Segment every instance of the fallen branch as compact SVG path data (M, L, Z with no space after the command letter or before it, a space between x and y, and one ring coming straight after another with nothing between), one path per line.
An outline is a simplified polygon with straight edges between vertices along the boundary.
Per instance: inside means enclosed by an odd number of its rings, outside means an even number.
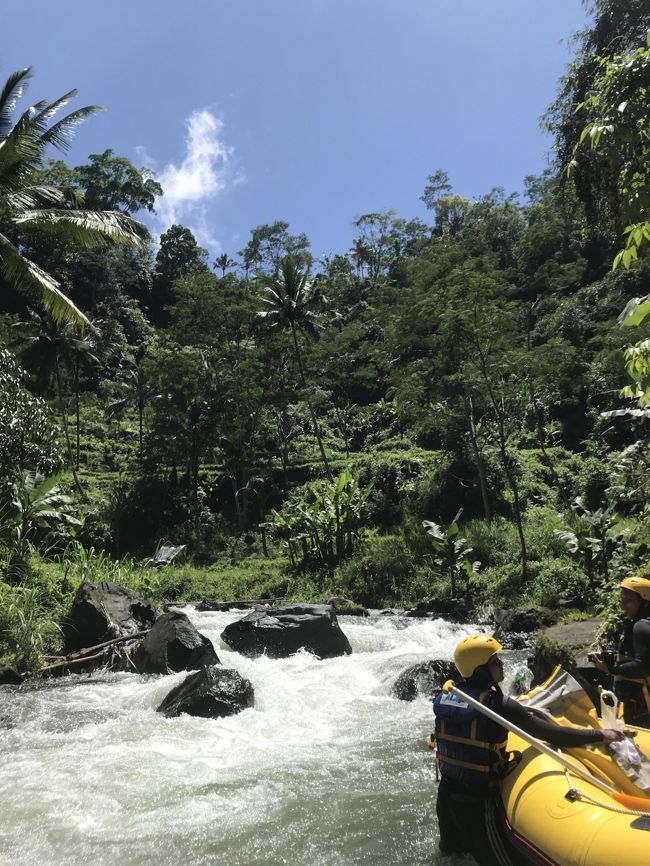
M245 608L261 605L268 606L284 600L284 597L278 597L274 598L264 598L243 600L223 601L211 601L204 598L197 606L197 610L202 608L207 612L213 611L218 612L224 612L236 607Z
M60 661L42 668L42 672L63 667L70 664L77 664L84 661L93 660L101 656L103 653L97 653L97 650L104 650L108 647L140 638L147 634L149 629L140 632L129 634L89 647L58 657ZM94 653L94 655L88 655Z

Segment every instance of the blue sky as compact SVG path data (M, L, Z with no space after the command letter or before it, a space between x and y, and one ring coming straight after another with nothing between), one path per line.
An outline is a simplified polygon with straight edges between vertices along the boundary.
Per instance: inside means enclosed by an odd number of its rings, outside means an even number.
M35 66L30 99L53 98L76 86L80 93L74 105L103 104L108 111L80 125L68 162L74 166L106 148L155 170L167 193L149 224L158 233L175 221L190 226L212 255L224 251L234 256L245 244L254 226L279 219L289 221L291 232L307 232L315 256L347 251L353 239L352 221L363 213L394 208L399 216L429 218L420 198L428 176L440 167L448 171L456 192L473 199L495 186L521 192L524 176L542 171L551 142L537 124L571 55L568 37L587 21L580 0L183 0L112 0L111 4L84 0L23 0L0 11L3 34L2 77L23 66Z

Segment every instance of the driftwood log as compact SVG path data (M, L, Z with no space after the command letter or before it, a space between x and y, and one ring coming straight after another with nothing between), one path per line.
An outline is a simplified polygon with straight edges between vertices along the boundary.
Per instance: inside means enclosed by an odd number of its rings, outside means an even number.
M56 662L45 666L41 669L41 673L44 674L101 658L105 653L106 649L113 646L142 638L148 633L149 629L147 629L137 633L123 636L89 647L70 653L62 657L49 657L60 659Z

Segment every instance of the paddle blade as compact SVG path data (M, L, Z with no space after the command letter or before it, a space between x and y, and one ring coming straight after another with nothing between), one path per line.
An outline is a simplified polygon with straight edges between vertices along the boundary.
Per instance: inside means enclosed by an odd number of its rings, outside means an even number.
M629 795L611 791L610 796L628 810L650 813L650 799L646 798Z

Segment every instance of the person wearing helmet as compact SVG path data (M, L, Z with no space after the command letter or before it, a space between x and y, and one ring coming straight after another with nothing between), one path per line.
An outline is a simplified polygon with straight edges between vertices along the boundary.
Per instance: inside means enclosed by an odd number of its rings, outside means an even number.
M440 832L439 848L443 854L470 853L480 866L516 866L518 861L510 846L499 807L498 782L514 765L506 749L508 733L506 728L487 718L449 690L450 683L446 683L433 702L437 756L440 775L436 807ZM503 695L500 685L504 677L503 664L498 654L503 647L492 635L483 634L466 637L455 647L454 660L462 679L456 687L532 735L560 747L568 747L599 743L610 743L623 737L618 731L559 727L536 716L517 701Z
M614 692L623 704L625 723L650 728L650 578L641 574L626 577L620 584L620 603L627 620L619 641L617 662L611 665L595 653L590 655L590 659L599 670L614 675Z

